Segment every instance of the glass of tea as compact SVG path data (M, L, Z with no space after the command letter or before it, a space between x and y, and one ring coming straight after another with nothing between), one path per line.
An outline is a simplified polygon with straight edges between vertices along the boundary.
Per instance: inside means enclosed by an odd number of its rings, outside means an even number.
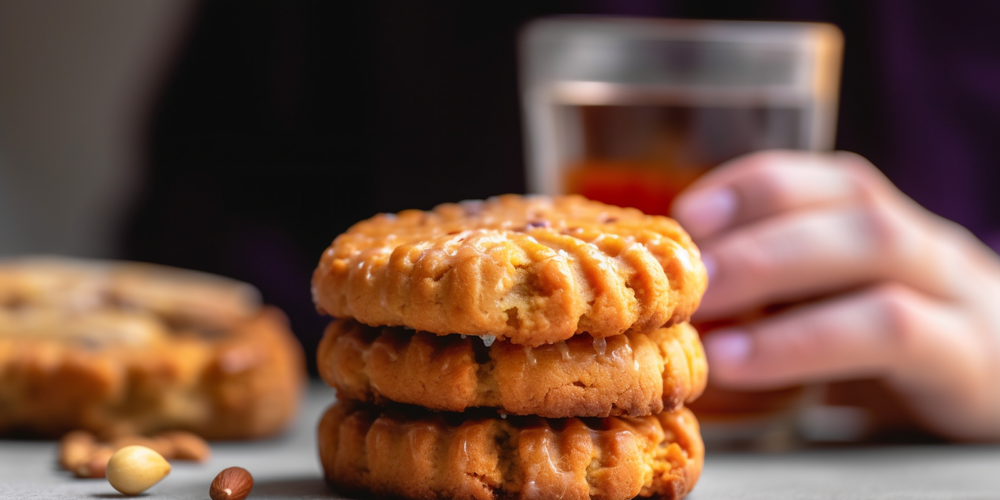
M778 148L823 151L833 147L843 39L839 29L829 24L572 17L537 19L521 33L521 88L528 157L528 191L547 194L576 193L607 203L638 208L649 214L668 214L673 198L699 176L720 163L755 150ZM710 387L700 404L691 405L700 418L707 445L732 444L742 440L773 448L791 437L796 414L817 390L801 387L758 393L733 393Z

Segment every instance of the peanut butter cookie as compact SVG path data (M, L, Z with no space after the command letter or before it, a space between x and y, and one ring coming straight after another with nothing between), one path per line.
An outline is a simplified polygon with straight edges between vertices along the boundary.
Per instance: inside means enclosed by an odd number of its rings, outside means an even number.
M285 316L275 308L261 306L257 291L248 284L202 273L145 264L51 258L0 260L0 434L16 431L56 437L71 429L85 429L103 436L152 433L177 428L190 430L210 439L232 439L268 436L282 429L296 413L304 381L304 358L301 346L289 330Z
M323 379L338 390L338 397L370 402L389 400L444 411L462 411L471 407L491 407L508 414L565 417L645 416L675 409L698 396L704 388L707 376L707 365L698 334L689 324L684 323L646 333L634 333L595 339L587 335L577 335L567 340L533 348L498 340L487 347L480 338L455 335L441 336L394 327L369 327L352 320L336 320L330 326L319 346L318 365Z
M454 334L489 336L532 347L557 342L585 332L597 339L629 332L645 332L687 320L698 305L708 280L698 250L674 219L594 202L578 196L553 197L505 195L485 200L441 205L430 211L407 210L398 214L382 214L358 223L337 238L323 254L313 277L313 294L318 310L336 317L352 317L368 325L405 326L441 335Z
M703 463L704 450L696 421L686 408L641 418L612 417L603 419L544 419L536 417L478 417L462 414L432 414L419 409L385 410L342 401L330 408L320 422L318 433L320 457L328 483L345 494L399 497L418 500L447 499L488 500L510 498L526 500L557 498L569 500L624 500L634 498L681 499L697 482Z

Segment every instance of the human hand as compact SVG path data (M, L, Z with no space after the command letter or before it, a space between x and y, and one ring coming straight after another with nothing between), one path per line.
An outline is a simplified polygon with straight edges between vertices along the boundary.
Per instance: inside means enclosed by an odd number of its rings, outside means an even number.
M903 398L922 425L939 434L956 439L1000 439L1000 258L962 227L930 213L897 190L873 165L855 154L843 153L826 154L769 150L738 158L712 171L690 186L674 203L674 216L686 227L700 247L709 273L709 287L696 317L698 321L730 319L773 304L794 304L767 315L712 332L704 338L714 384L725 388L768 389L821 381L878 378Z

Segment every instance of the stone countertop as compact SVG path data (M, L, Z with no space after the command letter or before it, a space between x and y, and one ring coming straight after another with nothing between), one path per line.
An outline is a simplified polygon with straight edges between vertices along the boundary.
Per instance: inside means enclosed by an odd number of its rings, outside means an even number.
M1000 499L1000 445L907 445L895 446L836 448L811 448L778 453L714 452L709 454L701 480L689 498L693 500L760 499ZM324 484L315 446L315 425L324 409L334 400L333 390L314 383L309 389L306 403L294 429L277 439L244 443L214 443L212 460L204 464L175 462L171 475L139 498L151 500L166 499L207 499L209 484L218 472L229 466L243 466L254 475L255 483L250 499L302 499L337 498ZM0 499L83 499L124 498L104 480L76 479L58 467L55 461L57 444L51 441L0 440Z

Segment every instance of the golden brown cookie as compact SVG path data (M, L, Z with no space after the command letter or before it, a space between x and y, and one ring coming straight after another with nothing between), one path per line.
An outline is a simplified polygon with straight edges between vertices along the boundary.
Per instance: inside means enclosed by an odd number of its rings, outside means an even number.
M168 429L186 429L216 440L261 437L280 431L296 413L305 377L302 348L289 330L285 316L275 308L261 306L255 290L249 285L215 276L153 265L45 258L0 261L0 434L14 431L53 436L81 427L104 436L151 433Z
M604 419L543 419L536 417L473 417L461 414L435 414L413 409L387 410L341 402L330 408L320 422L318 432L320 458L329 484L344 494L400 497L411 499L486 500L512 498L526 500L556 498L568 500L624 500L636 497L672 499L683 498L695 485L702 469L704 450L695 418L686 408L641 418L612 417Z
M394 327L369 327L352 320L336 320L329 326L318 350L318 368L325 382L338 389L338 397L369 402L387 400L444 411L461 411L471 407L491 407L508 414L565 417L645 416L676 408L696 398L703 391L707 378L707 365L698 334L689 324L684 323L646 333L633 333L598 339L579 334L567 340L533 348L497 340L487 347L480 338L455 335L441 336Z
M325 251L313 276L313 294L318 310L336 317L352 317L368 325L405 326L432 333L489 336L532 347L567 339L584 331L597 339L630 332L647 332L664 325L686 321L698 305L708 280L698 250L674 219L594 202L577 196L555 197L505 195L485 200L440 205L431 211L408 210L397 214L381 214L352 226Z

